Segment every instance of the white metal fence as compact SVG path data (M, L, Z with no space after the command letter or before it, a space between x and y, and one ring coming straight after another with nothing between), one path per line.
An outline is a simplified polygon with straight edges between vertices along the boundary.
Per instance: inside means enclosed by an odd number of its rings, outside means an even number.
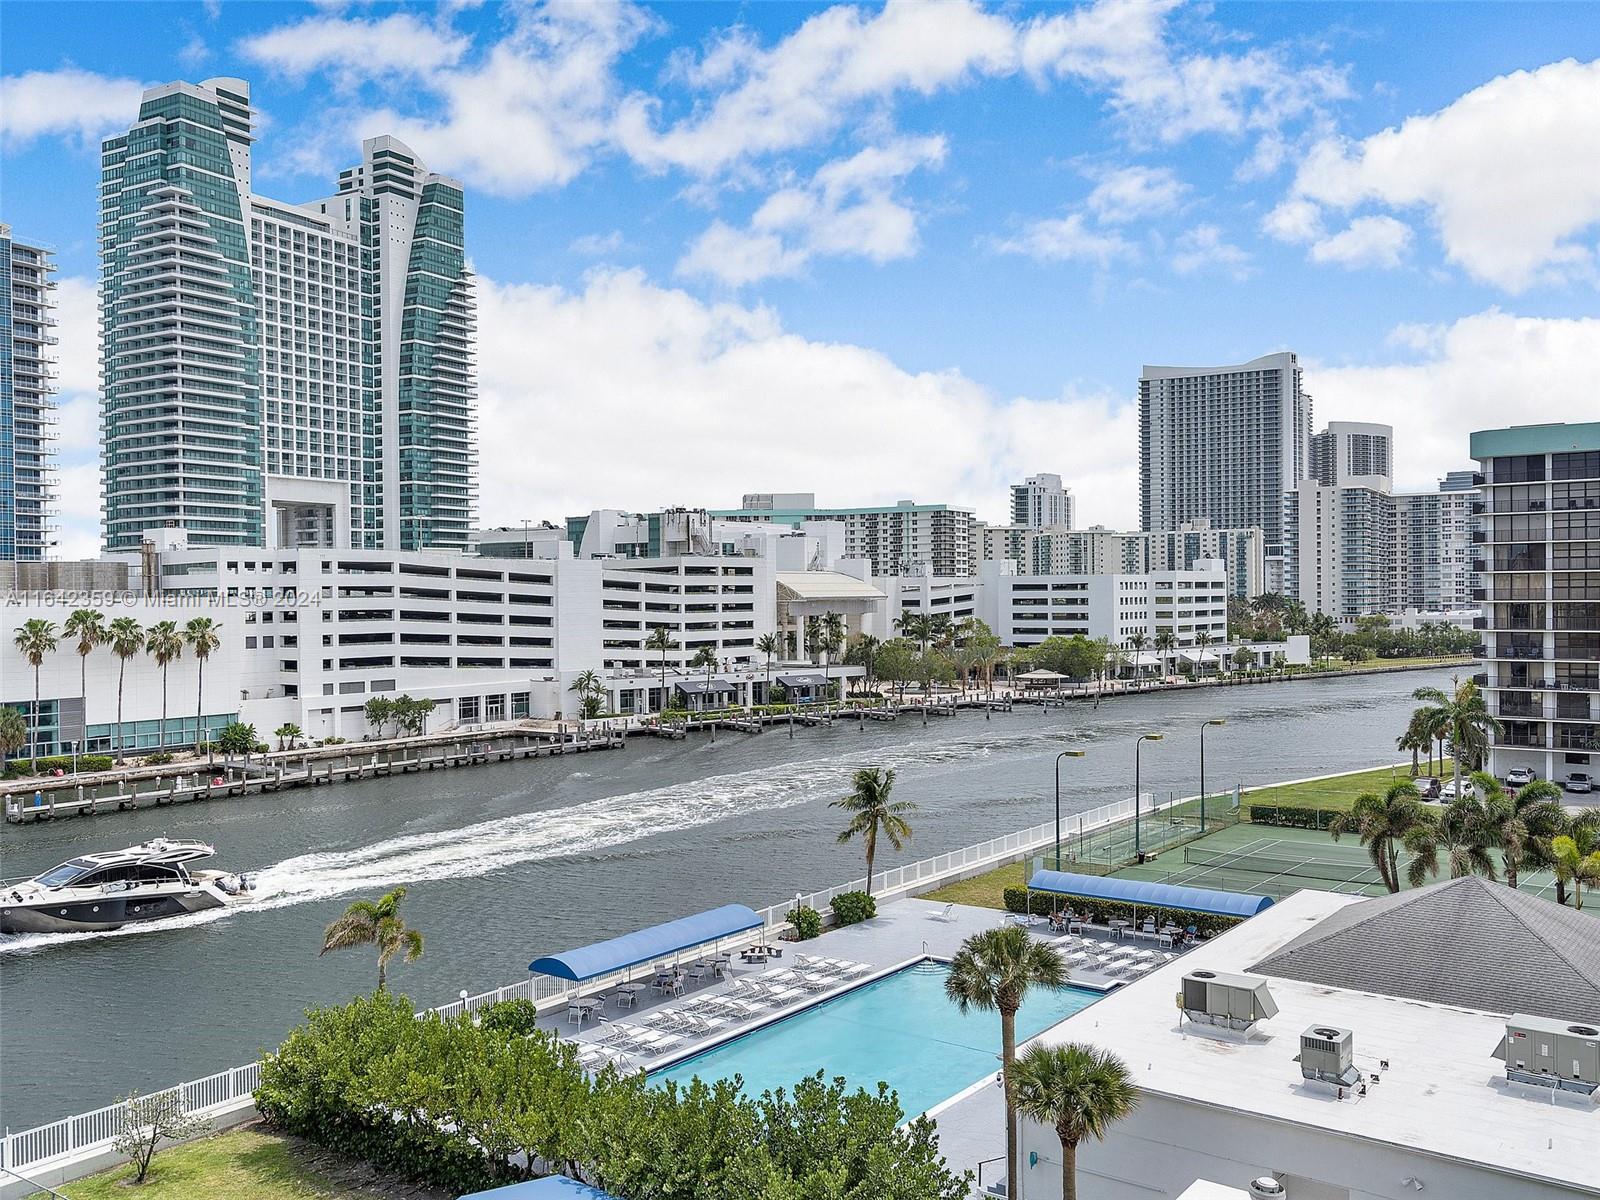
M0 1143L0 1165L20 1172L51 1160L84 1156L109 1148L123 1128L127 1106L124 1102L5 1136ZM1056 826L1053 821L875 874L873 893L884 895L1027 854L1053 842ZM191 1113L208 1116L247 1101L260 1081L261 1063L254 1062L167 1089L181 1094ZM461 998L427 1011L448 1019L505 1000L521 998L541 1005L570 995L576 985L547 976L530 977L490 991ZM1062 835L1080 837L1133 817L1135 801L1128 797L1063 819ZM822 912L838 894L865 888L865 877L828 889L800 895L798 902ZM784 926L796 900L789 899L757 910L767 931ZM603 992L624 980L618 973L584 982L582 992ZM1160 803L1145 803L1144 812L1155 812L1180 801L1175 799ZM742 941L748 935L723 940Z

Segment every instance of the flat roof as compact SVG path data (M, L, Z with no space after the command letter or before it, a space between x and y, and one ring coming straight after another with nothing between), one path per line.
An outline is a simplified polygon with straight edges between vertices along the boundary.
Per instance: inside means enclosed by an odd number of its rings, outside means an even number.
M1250 1039L1205 1033L1176 1021L1173 999L1183 975L1198 968L1241 973L1359 898L1305 889L1047 1030L1038 1039L1050 1045L1082 1040L1117 1054L1130 1064L1139 1087L1154 1094L1418 1151L1600 1195L1594 1149L1600 1137L1600 1114L1592 1103L1540 1100L1538 1091L1505 1083L1503 1065L1491 1056L1504 1034L1506 1016L1268 976L1269 987L1280 1011ZM1386 1058L1390 1067L1363 1098L1332 1102L1325 1088L1303 1084L1296 1059L1300 1032L1315 1024L1353 1030L1356 1066L1370 1073Z
M1469 454L1476 461L1501 456L1568 452L1586 450L1600 450L1600 422L1570 423L1565 422L1517 426L1471 432Z

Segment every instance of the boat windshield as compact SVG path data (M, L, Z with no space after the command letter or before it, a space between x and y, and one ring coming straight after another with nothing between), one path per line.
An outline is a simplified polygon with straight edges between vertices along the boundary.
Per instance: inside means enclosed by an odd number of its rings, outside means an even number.
M76 859L60 865L36 877L35 882L50 888L66 886L85 875L94 868L95 864L82 859Z

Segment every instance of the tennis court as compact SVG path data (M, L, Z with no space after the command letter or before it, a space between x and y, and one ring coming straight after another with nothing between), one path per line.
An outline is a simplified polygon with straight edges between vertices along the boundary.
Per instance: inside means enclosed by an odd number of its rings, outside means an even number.
M1278 899L1304 888L1354 895L1377 896L1387 893L1366 850L1351 836L1336 842L1324 832L1239 823L1161 853L1152 862L1116 871L1117 877L1268 895ZM1520 889L1554 900L1554 878L1547 872L1522 873L1519 878ZM1408 857L1401 851L1402 880Z

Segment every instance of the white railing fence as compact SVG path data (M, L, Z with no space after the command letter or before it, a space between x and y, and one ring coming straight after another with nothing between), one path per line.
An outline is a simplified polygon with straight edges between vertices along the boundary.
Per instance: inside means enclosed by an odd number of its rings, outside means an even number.
M124 1126L126 1102L4 1136L0 1143L0 1165L19 1171L51 1160L83 1156L110 1148ZM973 867L1003 862L1050 844L1055 837L1055 823L1050 822L874 874L874 895L885 895L961 873ZM622 972L576 984L546 976L535 976L424 1011L447 1019L509 999L528 999L541 1007L574 994L602 992L624 981ZM260 1081L261 1063L253 1062L166 1090L181 1093L191 1113L208 1116L246 1102ZM1080 837L1133 817L1135 802L1129 798L1063 817L1062 836ZM865 889L865 877L831 888L800 895L798 902L823 913L838 894ZM797 903L793 898L756 910L763 920L763 935L787 924L787 914ZM1181 800L1173 798L1163 802L1144 802L1143 812L1155 813ZM747 938L743 934L714 944L712 952Z

